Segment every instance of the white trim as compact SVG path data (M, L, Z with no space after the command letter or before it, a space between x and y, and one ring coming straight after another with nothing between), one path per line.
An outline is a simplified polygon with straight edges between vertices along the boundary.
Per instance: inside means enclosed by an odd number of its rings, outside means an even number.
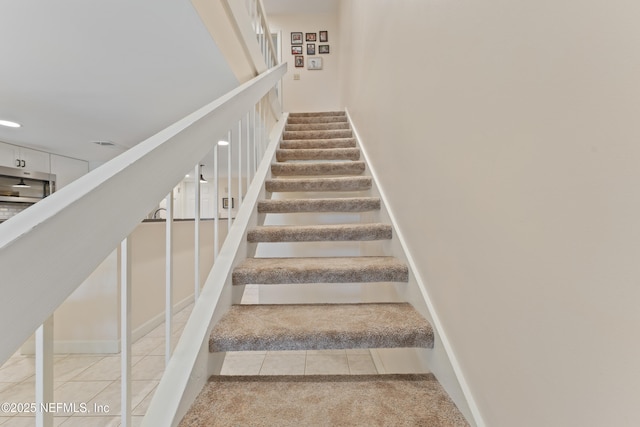
M120 340L106 340L86 341L74 340L54 341L54 354L116 354L120 353ZM132 337L130 342L134 343L162 324L165 319L165 312L163 311L145 322L131 333ZM190 295L174 305L174 312L177 313L193 302L194 296ZM35 341L30 340L21 347L21 354L26 355L30 355L35 354Z
M54 341L53 346L54 354L120 354L120 340L96 340L94 341ZM31 355L35 354L35 341L26 341L19 351L23 355Z
M165 321L165 313L163 310L162 312L153 317L145 322L134 330L132 332L132 342L136 342L136 341L149 333L160 325ZM194 299L194 295L190 295L172 306L174 313L177 313L192 303Z
M392 225L394 233L404 252L405 257L410 269L414 276L428 309L433 325L434 331L438 339L436 339L436 346L433 351L438 351L437 345L440 340L445 354L457 380L458 384L444 384L445 375L439 375L434 369L433 373L439 378L446 390L446 385L453 387L457 386L461 389L476 426L483 427L486 425L482 417L479 409L464 375L461 367L454 352L425 284L416 267L416 264L411 254L408 250L408 246L400 229L383 190L377 185L378 181L378 177L363 144L356 127L351 118L349 111L345 108L346 114L363 157L372 177L373 183L377 190L381 199L383 207L388 215Z

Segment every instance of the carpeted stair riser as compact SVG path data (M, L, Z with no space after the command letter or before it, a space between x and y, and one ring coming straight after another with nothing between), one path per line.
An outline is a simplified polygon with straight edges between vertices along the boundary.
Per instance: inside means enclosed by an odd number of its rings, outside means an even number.
M351 160L356 161L360 159L360 150L357 148L337 148L333 149L278 149L276 152L276 158L278 162L281 162L291 160Z
M301 131L285 131L283 136L283 140L315 139L347 138L353 138L353 133L351 129L347 129L345 130L323 130Z
M293 118L302 117L318 117L337 116L346 117L346 112L344 111L331 111L327 112L295 112L289 113L289 117L295 117Z
M304 117L292 117L290 116L287 121L288 124L299 124L322 123L347 123L348 121L346 116L326 116Z
M365 283L388 282L408 282L408 266L393 257L321 257L317 258L248 258L233 270L232 285L263 284L299 284L322 283Z
M266 191L271 192L330 192L353 191L364 191L372 188L372 179L369 177L334 177L332 178L307 178L285 179L272 179L265 182Z
M346 161L344 162L322 162L300 163L272 163L271 168L272 175L281 176L336 175L361 175L365 170L365 163L361 161Z
M350 129L349 123L343 122L339 122L337 123L319 123L297 124L286 124L285 131L308 131L341 130L346 130Z
M321 350L327 349L380 348L433 348L434 334L431 326L409 303L380 303L376 304L302 304L280 305L234 305L214 327L210 336L209 347L210 352L237 351Z
M346 148L353 148L357 147L355 138L335 138L333 139L320 139L298 140L284 140L280 142L280 149L323 149Z
M359 198L341 198L319 199L305 199L263 200L258 202L258 213L308 213L331 212L363 212L379 210L381 206L380 198L364 197Z
M392 238L392 229L390 225L384 224L340 224L336 225L285 226L263 226L250 229L247 233L247 240L250 243L273 242L308 242L331 241L363 241L388 240Z
M189 412L180 423L179 427L222 426L285 427L314 426L379 426L468 427L469 425L433 374L393 374L389 375L321 375L269 376L212 376L205 386Z

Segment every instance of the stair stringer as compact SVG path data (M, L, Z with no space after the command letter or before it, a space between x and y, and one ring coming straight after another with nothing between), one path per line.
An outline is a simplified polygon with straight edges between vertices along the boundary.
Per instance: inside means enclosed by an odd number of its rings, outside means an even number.
M477 405L464 376L427 289L425 282L419 274L414 261L384 193L378 184L378 177L370 161L357 129L351 118L348 109L345 109L357 146L361 151L366 167L364 174L372 177L371 196L381 198L381 210L373 214L363 214L363 219L370 215L371 219L392 225L393 238L386 242L384 251L386 255L393 256L406 263L409 268L409 282L402 288L397 288L404 300L412 304L416 310L430 322L434 329L435 339L433 349L407 349L401 354L387 349L371 349L372 356L379 371L384 366L402 366L410 371L422 371L426 365L438 380L470 424L479 427L485 426ZM363 247L363 255L367 255L367 249Z
M237 303L241 298L245 286L232 286L232 275L234 268L247 258L255 255L256 245L247 242L247 232L250 227L264 225L265 215L257 213L257 205L259 200L269 199L271 194L265 191L265 181L271 178L271 163L275 161L276 150L283 133L288 114L284 113L269 135L269 141L263 157L236 217L202 289L200 296L195 305L145 416L142 423L142 427L174 427L178 425L191 406L211 375L219 375L226 353L209 353L209 337L215 325L230 309L233 303Z

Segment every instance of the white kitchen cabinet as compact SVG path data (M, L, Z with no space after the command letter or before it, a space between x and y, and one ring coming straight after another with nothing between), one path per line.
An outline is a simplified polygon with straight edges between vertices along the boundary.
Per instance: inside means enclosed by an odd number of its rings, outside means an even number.
M17 167L16 160L16 154L15 150L17 147L13 145L0 142L0 166L13 167Z
M29 171L50 173L50 161L48 153L5 143L0 143L0 165L5 166L24 169Z
M50 157L49 153L44 152L21 147L17 147L17 160L20 160L21 168L31 171L38 172L43 172L50 173Z
M57 155L51 153L51 173L56 175L56 189L58 190L75 180L89 172L89 164L85 161Z

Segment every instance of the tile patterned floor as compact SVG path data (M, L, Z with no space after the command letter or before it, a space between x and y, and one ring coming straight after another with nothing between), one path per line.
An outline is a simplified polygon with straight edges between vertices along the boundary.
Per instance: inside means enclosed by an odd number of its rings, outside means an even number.
M80 413L58 413L54 418L54 426L71 427L120 427L120 355L55 355L54 366L54 390L55 402L85 402L89 408L110 406L108 413L87 415ZM351 350L297 351L241 352L227 352L221 375L260 375L373 374L378 373L368 349ZM140 425L164 370L164 323L132 345L132 426ZM33 357L14 354L0 369L0 402L26 403L35 401L35 370ZM34 417L29 414L9 414L0 412L0 427L35 426ZM173 342L178 339L193 307L190 305L174 316ZM243 303L258 303L257 289L246 286Z

